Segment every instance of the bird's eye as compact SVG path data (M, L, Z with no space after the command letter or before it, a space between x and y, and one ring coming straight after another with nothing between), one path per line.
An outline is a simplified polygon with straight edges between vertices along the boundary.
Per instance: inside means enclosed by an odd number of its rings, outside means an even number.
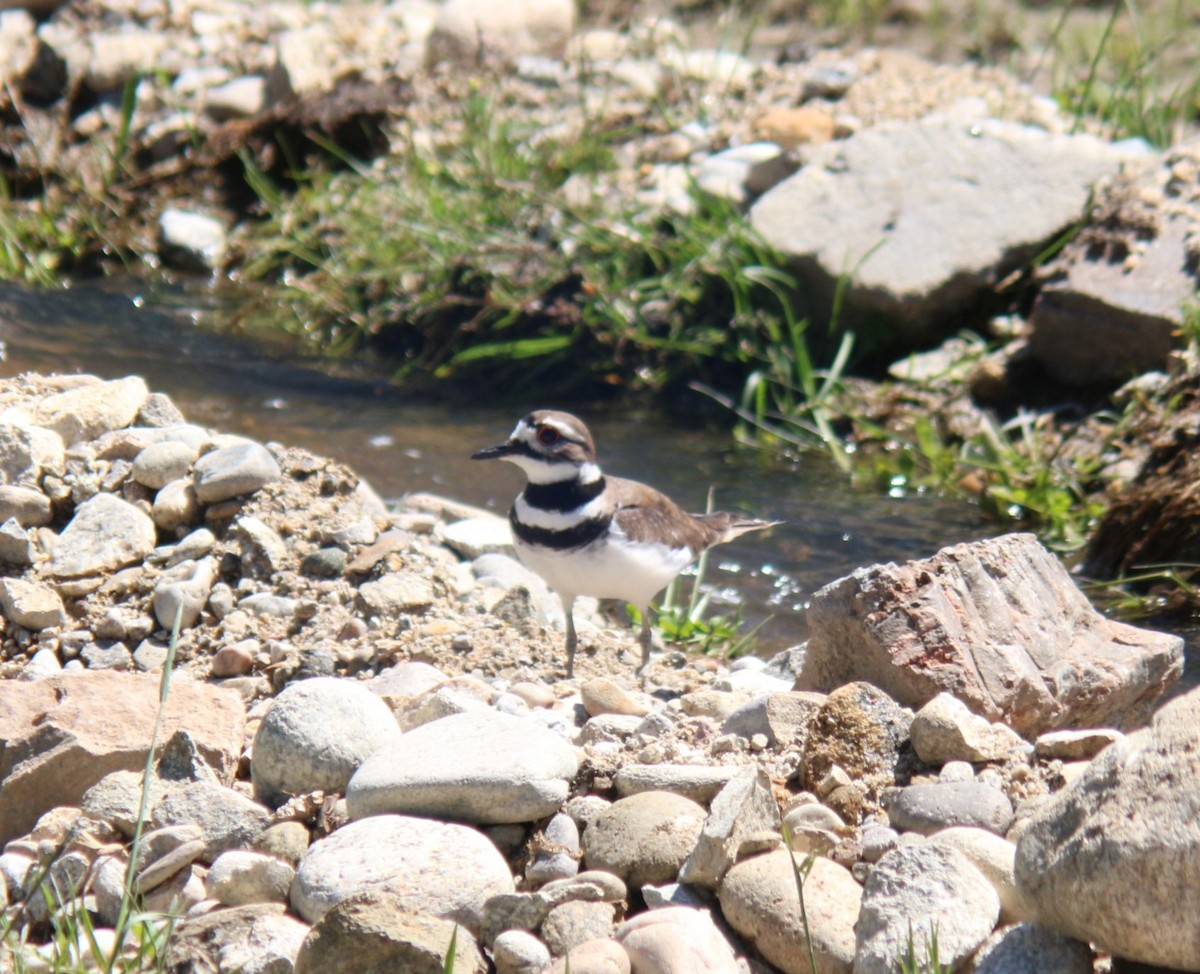
M560 433L552 427L548 426L541 426L537 432L537 439L540 444L546 446L551 446L557 443L560 439Z

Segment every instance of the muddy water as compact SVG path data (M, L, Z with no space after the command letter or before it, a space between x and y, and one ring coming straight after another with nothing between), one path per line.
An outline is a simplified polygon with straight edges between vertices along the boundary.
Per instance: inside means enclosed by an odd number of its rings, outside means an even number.
M524 410L561 404L542 401L532 389L525 401L500 405L481 399L437 404L406 401L371 372L330 376L326 365L293 357L280 347L237 340L197 327L197 319L212 320L214 308L199 308L194 297L144 300L134 292L81 287L60 294L31 294L0 283L0 338L6 350L0 373L85 371L108 378L140 373L153 389L169 394L191 421L260 439L298 445L349 464L389 500L410 492L431 491L505 513L521 482L519 472L504 465L472 463L467 457L477 448L501 441ZM680 421L690 404L671 416L616 408L571 406L591 425L606 471L652 483L692 510L702 510L711 487L718 506L786 522L771 532L716 549L708 579L717 589L715 601L741 605L748 624L762 622L758 652L768 654L805 638L802 608L812 591L862 565L928 556L942 546L998 534L1006 527L983 520L972 505L931 496L887 497L872 491L854 491L830 464L816 457L790 462L732 444L728 433Z

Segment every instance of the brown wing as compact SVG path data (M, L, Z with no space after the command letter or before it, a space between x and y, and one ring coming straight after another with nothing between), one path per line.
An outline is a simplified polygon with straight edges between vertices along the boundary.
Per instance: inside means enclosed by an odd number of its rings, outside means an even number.
M650 543L664 543L673 548L687 548L697 555L709 547L732 540L743 533L768 527L776 523L754 520L723 512L697 516L685 512L667 496L644 484L608 476L605 481L616 508L614 520L631 540Z

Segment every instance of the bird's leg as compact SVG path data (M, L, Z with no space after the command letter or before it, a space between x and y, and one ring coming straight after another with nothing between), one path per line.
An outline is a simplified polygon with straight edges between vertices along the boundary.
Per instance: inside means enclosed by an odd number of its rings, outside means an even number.
M642 620L641 628L638 639L642 649L642 661L637 671L644 670L649 663L652 644L652 636L650 620L650 611L649 606L639 607Z
M568 679L573 677L573 671L574 659L577 646L577 637L573 619L573 608L575 596L560 595L560 599L564 613L565 618L567 663L566 668L566 675Z

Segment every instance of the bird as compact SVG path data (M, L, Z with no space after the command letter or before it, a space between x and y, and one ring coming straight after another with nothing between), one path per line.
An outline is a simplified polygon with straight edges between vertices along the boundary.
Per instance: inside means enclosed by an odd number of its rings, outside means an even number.
M523 564L543 579L560 598L565 618L567 676L572 678L577 641L572 609L578 596L623 600L639 608L642 621L639 641L642 651L641 671L649 662L651 647L649 605L656 595L705 551L747 533L771 527L781 522L753 519L726 512L690 515L660 491L640 482L605 475L598 464L593 437L584 422L570 413L542 408L521 418L505 442L475 451L472 460L504 460L522 469L528 482L515 499L509 515L514 547Z

